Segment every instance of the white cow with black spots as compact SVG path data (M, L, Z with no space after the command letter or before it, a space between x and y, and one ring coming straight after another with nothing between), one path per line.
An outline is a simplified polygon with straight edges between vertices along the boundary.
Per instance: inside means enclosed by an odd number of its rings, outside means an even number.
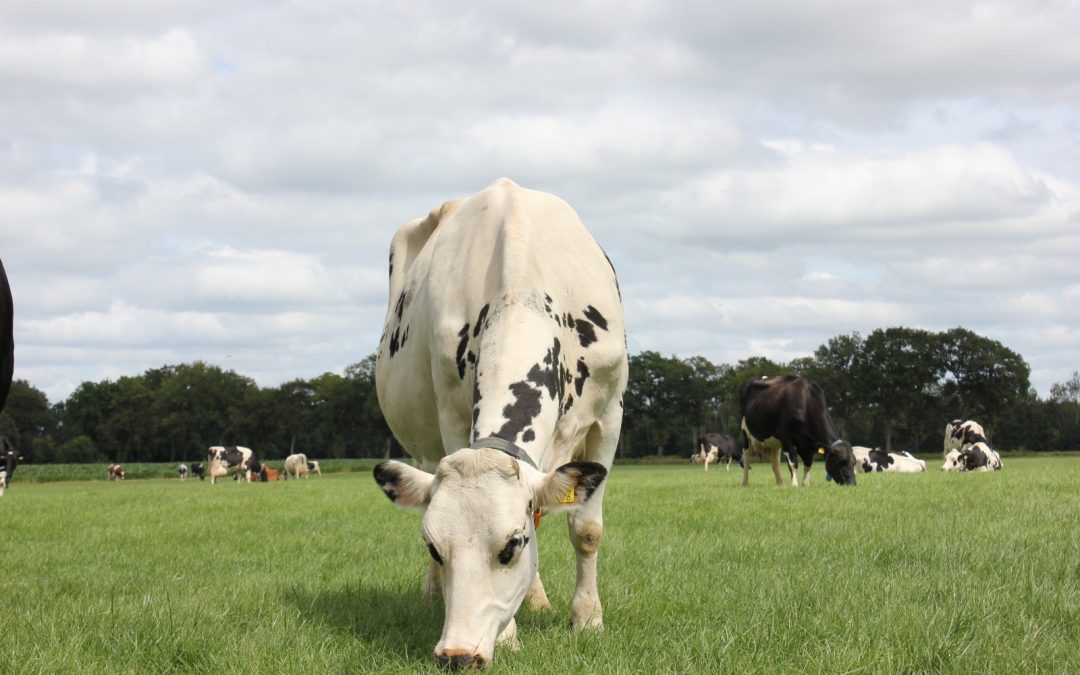
M863 446L853 446L852 448L855 458L856 471L871 472L917 473L926 471L926 462L915 457L906 451L892 452L887 453L877 448L870 448Z
M515 615L526 596L534 610L549 607L540 578L534 520L538 511L567 510L570 539L576 552L577 578L570 616L575 628L601 628L602 608L597 589L597 553L603 529L602 506L606 475L614 457L622 420L622 398L628 376L622 305L614 269L607 257L565 201L502 179L472 197L445 203L424 218L407 223L395 235L391 247L389 304L376 364L377 393L388 425L419 468L396 462L381 463L374 472L377 483L396 505L425 509L421 530L430 555L426 593L443 595L445 616L434 658L443 665L476 667L491 660L496 642L517 645Z
M981 472L1001 470L1003 465L999 454L985 443L978 442L964 448L951 450L946 454L941 470L947 472L957 472L964 471Z
M962 422L959 418L950 422L946 426L944 435L943 454L947 455L951 450L961 450L979 442L987 443L987 438L983 427L978 423L972 420Z
M216 484L216 479L233 475L248 483L252 482L252 475L260 468L259 464L250 448L239 446L211 446L208 450L207 470L211 484Z

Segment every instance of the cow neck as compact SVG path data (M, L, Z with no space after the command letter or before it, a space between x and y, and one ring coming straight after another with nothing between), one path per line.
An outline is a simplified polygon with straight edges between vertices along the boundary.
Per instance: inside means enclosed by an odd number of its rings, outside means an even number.
M535 463L524 450L512 442L493 436L488 437L475 441L470 445L470 449L477 449L488 448L500 451L512 457L529 465L534 469L538 469Z

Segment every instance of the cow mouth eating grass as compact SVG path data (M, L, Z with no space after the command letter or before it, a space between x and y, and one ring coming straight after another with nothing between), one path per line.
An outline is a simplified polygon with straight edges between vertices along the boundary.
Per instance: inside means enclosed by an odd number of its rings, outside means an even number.
M570 462L546 474L495 449L462 449L442 459L434 475L399 462L386 462L375 467L374 478L384 492L397 506L424 510L421 532L430 556L427 593L442 593L445 614L442 634L433 654L438 663L453 668L480 668L491 661L496 644L518 647L514 616L537 578L538 554L534 519L537 508L545 512L568 511L572 518L602 486L608 471L600 464L591 462Z

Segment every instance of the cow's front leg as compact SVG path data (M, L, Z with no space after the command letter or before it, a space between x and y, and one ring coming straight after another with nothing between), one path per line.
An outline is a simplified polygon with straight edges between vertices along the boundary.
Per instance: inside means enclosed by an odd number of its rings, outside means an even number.
M496 644L501 647L506 647L514 651L520 650L521 646L520 640L518 639L516 621L513 617L499 635L496 640Z
M537 612L549 610L551 606L538 572L537 572L526 595L525 600L531 610Z
M569 515L568 520L570 538L576 554L576 590L571 606L572 626L576 629L592 628L599 629L603 627L602 608L597 587L597 555L603 529L601 510L602 492L606 483L598 488L584 508Z
M428 601L432 601L441 595L441 571L438 564L433 559L428 560L429 567L423 590L424 599Z

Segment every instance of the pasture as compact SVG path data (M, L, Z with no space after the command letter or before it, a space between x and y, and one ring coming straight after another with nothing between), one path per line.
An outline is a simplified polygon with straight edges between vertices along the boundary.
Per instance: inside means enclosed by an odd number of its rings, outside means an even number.
M749 488L740 488L741 471L681 465L614 467L607 495L599 578L607 626L602 634L575 634L567 627L574 572L564 516L545 516L539 529L541 570L554 609L547 613L518 612L522 650L497 650L492 672L524 673L769 672L1079 672L1080 664L1080 457L1006 458L1005 471L989 474L942 474L934 461L928 474L859 474L859 487L845 490L824 482L822 466L815 465L810 489L775 488L768 466L754 464ZM439 672L430 659L442 622L441 602L425 603L420 594L428 554L418 535L420 514L394 509L364 470L284 483L237 485L171 479L48 483L18 482L0 501L5 534L0 556L4 579L0 610L0 673L107 673L226 672L244 673Z

